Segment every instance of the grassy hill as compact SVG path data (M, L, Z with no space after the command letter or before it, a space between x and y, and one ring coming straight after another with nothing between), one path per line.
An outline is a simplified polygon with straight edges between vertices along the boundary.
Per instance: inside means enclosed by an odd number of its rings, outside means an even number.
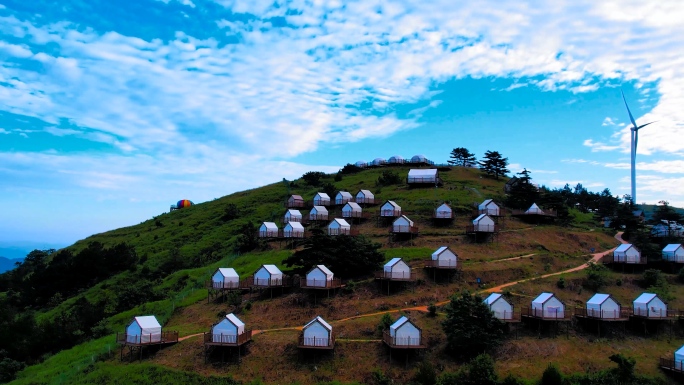
M444 353L444 337L440 325L443 315L431 319L419 308L432 303L442 303L459 290L477 291L507 282L572 268L588 261L590 250L607 250L619 243L594 222L590 215L572 211L570 227L528 224L509 217L503 221L503 231L490 243L471 243L463 231L469 221L473 203L489 198L501 201L504 182L482 177L478 170L456 167L440 173L445 185L439 188L409 188L404 184L376 187L382 169L366 170L335 181L331 175L325 181L353 193L365 187L382 200L394 199L421 230L416 239L396 241L390 237L386 226L373 219L352 226L381 246L386 258L401 257L408 260L420 278L416 285L393 289L389 295L371 279L361 279L346 291L330 298L314 298L298 291L270 294L254 292L242 297L251 309L239 308L239 317L252 329L263 331L256 336L241 364L204 363L202 340L196 336L148 356L141 362L121 363L111 333L56 354L20 372L13 384L82 383L181 383L214 384L228 381L278 383L371 382L371 373L379 370L399 384L410 381L420 360L432 361L439 371L453 371L462 366ZM207 331L222 313L237 310L223 302L208 302L204 283L217 267L234 267L242 277L250 275L263 263L281 264L293 251L286 242L262 242L256 251L241 254L235 251L246 225L269 221L279 222L285 211L283 204L289 194L299 194L309 201L320 188L308 186L300 179L289 184L277 183L161 215L139 224L88 237L68 248L76 253L87 248L90 242L99 242L108 247L124 242L134 247L140 259L136 267L99 282L57 305L40 310L37 319L50 319L65 313L81 298L123 310L109 315L101 328L120 332L133 315L155 314L168 330L178 330L184 337ZM684 342L678 335L644 335L620 334L619 338L601 339L577 327L556 338L533 328L519 328L495 355L497 368L502 376L509 373L537 379L549 360L557 362L565 373L610 368L607 356L617 351L637 357L640 372L662 377L656 367L657 358ZM384 312L409 314L425 333L429 348L419 359L390 364L375 328ZM338 342L334 358L299 359L296 346L297 328L319 314L333 325ZM581 304L592 294L581 286L582 272L565 275L566 286L558 288L558 277L528 281L509 288L519 308L525 306L538 291L555 291L569 305ZM463 272L454 280L437 279L423 270L421 262L441 245L448 245L458 253ZM641 291L638 272L611 272L609 288L625 305ZM151 284L142 288L154 293L153 300L122 307L118 293L141 277L149 277ZM450 203L458 218L448 226L435 226L431 220L432 210L445 201ZM684 292L673 275L666 276L672 287L672 306L684 309ZM404 178L409 167L391 168ZM226 215L234 205L240 212L236 218ZM375 213L379 206L367 209Z

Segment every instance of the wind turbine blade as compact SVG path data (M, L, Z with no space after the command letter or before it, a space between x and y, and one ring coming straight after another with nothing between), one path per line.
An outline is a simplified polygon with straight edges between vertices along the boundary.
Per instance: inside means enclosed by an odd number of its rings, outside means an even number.
M654 122L650 122L642 125L638 127L637 126L635 130L638 130L646 126L654 123L658 121L652 121Z
M621 91L624 103L628 112L630 120L635 128L637 127L637 125L634 119L628 106L625 98L624 93L621 88Z

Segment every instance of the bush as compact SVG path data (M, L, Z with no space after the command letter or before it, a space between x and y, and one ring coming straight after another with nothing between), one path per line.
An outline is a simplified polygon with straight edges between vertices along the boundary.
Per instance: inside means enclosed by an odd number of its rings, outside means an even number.
M428 361L424 361L419 365L418 370L414 376L413 380L416 384L423 385L435 385L437 382L437 375L435 369L432 364Z
M394 185L402 183L402 179L397 173L390 170L384 170L378 178L376 182L376 186L385 186Z
M596 292L601 288L607 285L608 269L604 265L591 262L586 270L586 276L584 286Z
M302 176L302 179L310 186L316 187L320 185L321 179L325 178L326 174L322 172L314 171L309 171Z
M466 291L460 294L452 296L450 304L446 307L446 318L441 324L447 338L447 350L462 357L471 357L476 354L498 347L504 341L504 334L505 324L495 317L479 295L472 295Z
M677 277L679 282L684 283L684 268L683 268L679 270L678 275Z
M564 289L566 286L566 282L564 277L560 277L557 282L556 285L559 289Z
M363 170L363 169L353 164L352 164L347 163L343 168L339 170L338 174L354 174L359 172Z
M389 313L385 313L382 317L379 324L378 323L377 329L380 333L381 335L385 330L389 329L390 325L394 322L392 318Z
M663 274L660 270L654 269L648 269L643 272L642 278L642 284L644 288L648 288L661 285L666 282L665 278Z
M563 374L559 371L558 367L553 364L549 364L543 373L540 381L539 385L562 385L563 381Z
M433 303L431 303L427 308L428 312L428 316L433 318L436 317L437 313L437 306Z

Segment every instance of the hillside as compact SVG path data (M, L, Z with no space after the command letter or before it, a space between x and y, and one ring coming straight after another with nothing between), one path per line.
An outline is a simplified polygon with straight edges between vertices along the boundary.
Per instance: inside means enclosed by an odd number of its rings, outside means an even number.
M269 383L369 382L370 374L378 369L399 383L408 382L415 372L416 358L408 366L391 364L375 330L383 312L409 314L425 332L429 348L420 359L432 361L440 371L456 371L462 364L444 354L443 333L439 325L444 316L429 318L424 307L432 303L444 305L451 295L464 289L479 291L504 283L574 268L588 261L592 251L609 250L619 242L595 224L590 214L570 211L570 225L529 224L508 216L502 224L504 229L492 242L472 243L463 233L470 220L473 203L489 198L501 201L504 181L482 178L478 170L456 167L440 172L445 185L439 188L409 188L402 183L380 187L374 185L383 170L368 170L334 181L332 175L323 181L353 193L364 187L373 191L380 200L395 200L420 229L418 238L396 241L389 236L386 226L373 219L351 225L380 246L386 258L403 257L420 277L416 285L388 292L370 278L362 278L345 291L329 298L315 298L296 291L245 294L238 315L251 329L260 330L241 364L204 363L202 339L194 334L207 331L222 313L237 310L223 302L208 302L204 283L217 267L234 267L241 276L251 275L261 264L272 263L286 270L281 262L294 252L285 241L260 242L257 250L244 253L235 252L254 226L265 220L279 222L285 211L283 203L290 194L300 194L308 201L321 189L306 185L301 179L289 184L277 183L161 215L140 224L88 237L68 248L74 254L87 250L94 241L109 249L126 242L137 254L135 265L95 283L52 307L39 309L36 320L60 318L82 300L101 308L106 321L97 325L100 338L59 353L19 373L15 384L58 383L216 383L228 377L241 382L261 381ZM637 357L639 371L662 377L651 357L665 354L682 339L664 341L663 337L611 339L610 347L587 351L582 347L598 341L589 333L574 329L563 338L546 335L540 341L538 331L520 327L496 354L496 366L502 376L508 373L537 379L550 357L556 359L564 373L583 371L589 363L594 370L612 367L606 357L616 350ZM120 363L112 333L121 331L133 315L155 314L168 330L176 330L189 339L146 357L142 362ZM297 329L317 314L331 322L339 342L334 358L299 361L296 347ZM556 277L529 281L508 288L520 309L539 291L555 291L568 304L579 305L591 294L581 287L582 272L566 274L568 285L559 290ZM443 244L458 252L462 273L454 280L438 279L422 269L422 261ZM621 281L617 295L622 303L628 303L641 291L638 273L610 273L611 282ZM430 219L433 209L446 200L456 212L456 221L445 226L435 226ZM673 289L672 306L684 309L684 290L669 276ZM392 168L404 178L408 167ZM563 352L582 352L582 358L575 353L564 358ZM367 209L375 213L377 206Z

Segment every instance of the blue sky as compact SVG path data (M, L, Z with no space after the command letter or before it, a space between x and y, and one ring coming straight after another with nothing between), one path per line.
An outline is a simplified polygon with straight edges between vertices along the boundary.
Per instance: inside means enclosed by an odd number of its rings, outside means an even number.
M6 206L0 213L0 243L35 242L66 244L98 232L138 223L167 210L170 204L182 198L200 202L286 178L293 179L310 170L333 172L348 162L420 154L438 162L446 161L451 148L463 146L479 155L494 149L509 158L513 172L528 168L536 182L553 187L579 183L597 191L607 187L618 196L629 192L629 136L620 91L622 87L638 122L659 121L640 132L638 164L638 203L665 200L684 207L684 75L681 54L684 50L684 5L679 1L555 1L550 6L518 1L512 2L394 1L266 1L256 0L18 1L0 3L0 191Z

